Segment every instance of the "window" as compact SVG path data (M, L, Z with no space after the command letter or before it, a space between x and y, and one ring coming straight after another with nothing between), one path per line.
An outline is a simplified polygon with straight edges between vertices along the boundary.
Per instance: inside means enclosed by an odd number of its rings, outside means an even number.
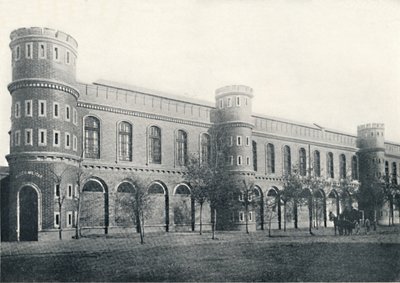
M32 139L32 129L25 129L25 145L31 145L33 144Z
M229 164L232 165L233 165L233 156L229 156Z
M32 117L32 100L26 100L25 103L25 116L30 117Z
M223 107L223 99L219 99L219 108L222 109Z
M227 107L232 107L232 101L231 97L228 97L227 100Z
M237 136L237 146L242 146L242 136Z
M53 146L58 147L60 146L60 131L53 130Z
M201 162L205 162L209 163L211 155L210 156L211 149L210 136L207 134L203 133L201 136Z
M66 149L70 149L71 145L70 137L70 133L66 132L65 135L65 147Z
M120 122L118 128L118 135L119 141L118 139L119 160L126 161L132 161L132 125L126 122Z
M59 118L59 103L54 102L53 105L53 117L55 118Z
M239 214L239 219L242 223L244 220L244 214L245 213L241 212Z
M258 167L257 169L257 143L254 141L252 141L252 147L253 163L253 170L256 171L257 171Z
M71 106L67 105L65 107L65 117L66 121L70 121L70 107Z
M248 136L246 136L246 146L250 146L250 137Z
M358 161L356 156L353 156L352 159L352 179L354 180L358 180Z
M45 129L38 129L38 145L41 146L46 146L47 144L47 130Z
M46 117L47 113L46 108L46 101L44 100L39 100L38 103L38 116L41 117Z
M30 59L34 58L32 56L32 43L26 43L25 48L25 57L29 59Z
M73 188L72 184L68 184L67 187L67 198L72 199L73 195Z
M182 166L186 165L187 159L187 136L186 132L182 131L183 130L178 130L176 143L177 155L177 165Z
M233 137L231 136L229 137L229 141L228 145L229 147L233 146Z
M283 170L285 175L290 174L291 174L291 154L290 147L286 145L283 150L283 159L284 163Z
M275 172L275 152L274 145L270 143L268 143L267 146L267 173L270 174L274 174Z
M85 157L90 158L99 159L100 157L100 121L96 118L92 116L85 117Z
M76 151L77 151L77 138L74 134L73 136L73 150Z
M327 176L330 178L334 178L334 168L333 157L333 153L329 152L327 155Z
M15 60L19 60L20 58L20 47L18 44L15 48Z
M387 161L385 161L385 176L388 181L389 179L389 162Z
M21 114L21 110L20 112L21 107L21 103L19 101L15 103L15 118L20 118Z
M246 159L246 165L250 165L250 157L247 156ZM256 170L255 169L255 171L256 171Z
M314 150L314 169L313 167L314 171L314 175L318 177L320 177L321 172L320 161L320 152L316 150L315 152Z
M65 57L66 64L70 64L70 53L67 49L66 54L66 59Z
M78 212L76 211L74 211L74 226L78 225L77 224L78 218Z
M55 184L54 189L54 194L56 199L60 197L61 194L60 189L60 184Z
M60 55L59 52L59 47L57 46L53 46L53 60L58 61L59 61L60 56L58 55Z
M251 212L249 212L249 221L253 221L253 213Z
M79 192L78 185L75 185L74 190L74 197L77 198L79 197Z
M54 215L54 226L55 228L59 228L60 226L60 214L59 212L55 212Z
M397 166L396 162L392 162L392 183L396 185L397 185Z
M306 152L304 148L301 148L299 151L299 163L300 169L299 167L299 172L301 176L306 176L307 169L306 166Z
M151 126L153 127L150 127L149 138L149 161L150 163L161 164L161 156L162 158L161 151L162 142L161 137L161 129L155 126Z
M237 96L236 99L236 106L240 106L241 105L240 100L240 96Z
M239 201L243 201L243 193L239 193Z
M341 154L339 158L340 177L341 179L345 179L346 177L346 158L344 154Z
M73 222L72 221L72 215L73 217L72 211L68 211L66 215L67 219L66 220L66 226L68 227L72 227Z
M45 59L46 57L46 44L44 43L39 43L38 48L38 58L41 59Z
M20 137L21 135L20 130L16 130L18 131L15 131L15 138L14 140L15 146L19 146L20 144Z
M238 155L240 156L237 156L237 165L242 165L242 156Z
M73 117L72 115L73 119L73 124L77 125L78 121L77 111L74 107L73 110Z

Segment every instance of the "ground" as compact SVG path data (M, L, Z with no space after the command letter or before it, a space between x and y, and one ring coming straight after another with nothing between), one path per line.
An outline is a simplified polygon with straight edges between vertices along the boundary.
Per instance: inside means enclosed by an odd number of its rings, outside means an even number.
M48 242L39 242L1 243L1 282L10 281L164 281L349 281L400 281L400 226L396 227L379 227L377 231L368 235L334 236L332 228L314 230L315 236L310 236L306 230L272 231L273 237L268 237L267 231L258 231L247 235L242 232L223 232L217 234L218 240L211 240L208 232L201 236L196 233L146 233L146 244L140 245L138 234L91 237L79 239Z

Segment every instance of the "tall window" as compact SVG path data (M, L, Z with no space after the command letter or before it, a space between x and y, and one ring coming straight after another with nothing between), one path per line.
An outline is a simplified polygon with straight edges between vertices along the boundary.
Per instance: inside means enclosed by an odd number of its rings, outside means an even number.
M257 171L258 167L257 169L257 143L254 141L252 141L252 145L253 161L253 170L256 171Z
M352 159L352 179L354 180L358 180L358 161L356 156L353 156Z
M284 165L283 170L284 168L284 175L291 174L291 154L290 147L286 145L285 147L284 145L283 153Z
M272 174L276 173L275 172L275 152L274 145L270 143L268 143L267 146L267 173Z
M201 137L201 162L210 162L210 153L211 147L210 142L210 138L208 134L202 134Z
M32 56L32 43L26 43L25 49L26 55L25 53L26 57L26 58L30 59L34 58Z
M389 180L389 162L387 161L385 161L385 176L387 180L388 182Z
M396 162L393 162L392 165L392 182L395 184L397 184L397 167Z
M331 178L334 178L334 170L333 157L333 153L329 152L327 155L327 176Z
M15 118L20 118L21 114L21 110L20 112L21 107L21 103L19 101L15 103Z
M299 163L300 169L299 167L299 172L301 176L306 176L307 171L306 164L306 152L304 148L301 148L299 151Z
M340 160L340 178L345 179L346 177L346 158L344 154L341 154L339 158Z
M313 163L314 169L314 175L318 177L320 177L321 172L320 161L320 152L316 150L315 152L314 150L314 165Z
M25 116L32 117L32 100L26 100L25 103Z
M38 54L38 58L42 59L45 58L46 58L46 44L44 43L39 43L38 52L39 52Z
M90 158L99 159L100 157L100 121L96 118L92 116L90 116L85 118L85 157Z
M132 161L132 125L126 122L122 122L120 123L119 124L118 130L119 142L119 160L128 161Z
M177 156L177 165L182 166L186 165L187 159L187 136L186 132L182 131L183 130L178 130L176 142Z
M38 116L41 117L46 117L46 100L39 100L38 103Z
M161 164L161 129L155 126L151 126L153 127L150 127L149 140L149 162L152 163Z

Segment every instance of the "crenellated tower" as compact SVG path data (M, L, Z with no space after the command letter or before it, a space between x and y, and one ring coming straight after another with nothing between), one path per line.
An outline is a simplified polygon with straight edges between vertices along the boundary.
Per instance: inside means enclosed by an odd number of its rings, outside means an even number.
M362 200L360 200L360 208L363 209L367 207L373 207L372 200L373 196L367 192L373 188L373 184L384 176L385 164L384 128L384 124L380 123L371 123L358 126L357 141L359 164L359 172L361 185L360 189L363 196L367 196ZM368 215L369 218L373 217L372 215Z
M254 179L252 131L253 127L252 118L252 104L253 92L252 88L242 85L233 85L220 88L216 90L216 111L214 128L217 129L215 136L220 145L220 152L223 165L226 171L230 172L234 181L238 185L237 191L243 191L238 198L239 205L245 201L245 195L253 192L248 188L252 186ZM219 217L219 223L226 223L226 227L219 226L220 229L245 229L244 210L242 206L234 206L220 208ZM249 213L250 216L248 228L255 231L255 222L251 215L256 215L251 207ZM229 227L227 223L231 223Z
M46 28L33 27L17 29L10 34L11 41L10 46L12 53L12 81L8 86L12 99L10 142L10 153L7 157L11 174L10 214L11 238L22 240L36 240L41 230L50 231L57 228L57 223L65 223L65 219L57 219L57 195L66 196L71 200L64 204L71 211L73 204L71 194L76 183L76 169L81 150L81 142L80 120L77 109L77 101L79 94L76 85L76 72L77 44L76 40L66 33Z

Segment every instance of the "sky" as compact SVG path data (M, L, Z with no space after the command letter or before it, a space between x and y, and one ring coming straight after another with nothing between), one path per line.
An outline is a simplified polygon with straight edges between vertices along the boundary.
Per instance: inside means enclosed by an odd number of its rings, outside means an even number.
M198 0L145 1L71 0L67 1L51 0L12 1L0 0L0 165L8 165L4 157L9 151L9 140L11 97L6 87L11 81L11 53L9 47L9 34L14 29L34 26L54 28L68 33L78 41L77 80L88 84L100 79L129 84L179 95L214 101L215 89L226 85L245 84L254 89L253 112L308 123L316 123L324 127L356 134L358 125L373 122L385 123L386 140L400 142L400 1L338 0L327 1L297 0L274 1L248 0Z

